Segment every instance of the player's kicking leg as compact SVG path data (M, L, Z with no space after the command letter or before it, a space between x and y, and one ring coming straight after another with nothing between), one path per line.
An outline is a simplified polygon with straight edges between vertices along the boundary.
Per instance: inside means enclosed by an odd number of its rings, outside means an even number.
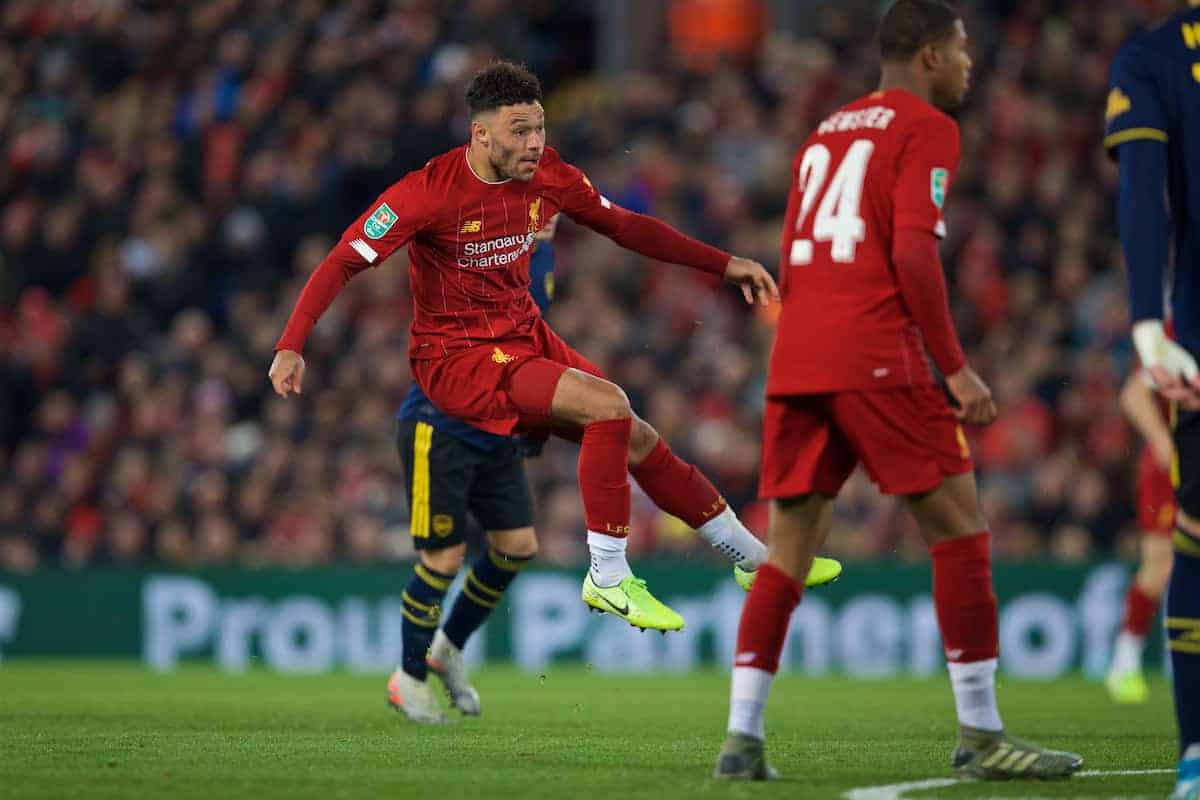
M802 578L808 574L814 554L827 536L831 523L832 497L810 493L802 497L772 501L769 531L769 554L748 594L740 619L732 680L727 736L717 761L714 778L763 781L777 776L765 759L765 733L763 719L770 687L776 673L793 611L801 599L804 587Z
M767 547L748 530L705 475L696 467L680 459L651 425L635 415L633 419L629 455L630 473L645 493L660 509L681 519L716 550L734 562L734 577L743 589L749 590L755 579L757 570L767 557ZM805 575L805 586L821 585L836 580L842 572L842 565L834 559L815 557L810 569Z
M1105 683L1108 693L1115 703L1145 703L1150 692L1143 673L1142 664L1146 636L1157 614L1159 603L1169 580L1173 559L1171 536L1172 524L1164 537L1156 532L1144 531L1141 536L1141 557L1139 566L1126 594L1121 627L1115 642L1112 662Z
M979 509L973 472L946 477L932 492L907 496L909 507L917 518L923 538L929 546L933 567L933 597L951 678L960 731L952 759L953 768L964 776L990 780L1017 778L1060 778L1069 776L1082 766L1082 757L1023 742L1007 734L1002 723L995 697L998 639L997 605L991 578L990 535Z

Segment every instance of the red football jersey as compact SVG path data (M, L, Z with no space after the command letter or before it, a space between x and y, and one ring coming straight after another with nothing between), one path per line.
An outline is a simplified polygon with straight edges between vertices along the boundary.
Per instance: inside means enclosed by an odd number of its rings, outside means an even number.
M529 291L529 261L536 234L558 211L646 256L723 274L730 254L688 238L657 220L624 210L601 195L580 170L564 161L554 149L547 146L532 180L489 182L477 176L468 161L465 145L434 158L387 189L347 230L308 283L276 348L300 351L312 326L348 279L366 267L382 263L397 249L410 243L410 285L415 309L409 339L409 357L420 359L440 357L453 351L529 333L539 313Z
M892 253L896 230L911 227L944 238L945 226L941 211L960 158L958 130L954 120L911 93L890 89L859 98L826 118L803 144L796 157L781 250L780 277L783 304L770 364L767 391L772 396L888 388L932 383L921 333L903 297ZM931 240L932 259L942 293L945 285Z

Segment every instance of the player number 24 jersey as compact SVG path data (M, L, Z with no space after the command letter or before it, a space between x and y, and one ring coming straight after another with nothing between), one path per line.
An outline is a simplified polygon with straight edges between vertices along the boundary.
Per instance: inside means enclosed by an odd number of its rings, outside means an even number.
M946 232L942 209L959 161L958 127L952 119L914 95L897 89L869 94L841 108L819 124L796 154L780 255L780 270L783 307L771 360L767 393L779 395L887 388L933 382L918 329L903 301L891 257L895 231L910 226L941 238Z

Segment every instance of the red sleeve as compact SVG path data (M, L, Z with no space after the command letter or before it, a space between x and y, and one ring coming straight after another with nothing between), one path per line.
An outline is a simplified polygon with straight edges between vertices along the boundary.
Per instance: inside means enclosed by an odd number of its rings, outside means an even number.
M942 210L958 160L958 133L956 124L948 118L940 116L923 119L913 127L900 157L894 199L892 258L902 298L918 326L929 352L941 372L948 376L960 370L966 363L950 314L946 284L936 242L945 232Z
M900 292L905 304L916 322L931 356L941 372L948 376L958 372L966 363L950 314L947 291L935 237L929 232L910 227L895 230L892 252Z
M395 251L409 242L425 225L429 215L424 171L411 173L388 189L343 233L342 237L309 278L275 348L302 352L305 341L318 320L349 280L369 266L381 264Z
M688 236L656 218L623 209L600 194L582 172L577 168L563 162L560 167L564 172L568 184L562 195L562 210L574 220L606 236L623 247L655 260L683 265L722 276L731 258L730 254Z
M893 193L893 231L908 227L926 231L942 239L946 233L942 212L959 161L959 136L957 124L951 118L940 115L921 118L910 128L898 159L897 177Z

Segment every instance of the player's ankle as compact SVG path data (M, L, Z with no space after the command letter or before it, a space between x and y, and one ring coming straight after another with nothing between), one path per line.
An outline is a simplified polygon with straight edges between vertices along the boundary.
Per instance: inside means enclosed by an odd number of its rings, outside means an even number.
M590 530L587 537L590 560L589 572L594 583L600 587L614 587L633 573L626 558L626 540L623 536L619 538Z

